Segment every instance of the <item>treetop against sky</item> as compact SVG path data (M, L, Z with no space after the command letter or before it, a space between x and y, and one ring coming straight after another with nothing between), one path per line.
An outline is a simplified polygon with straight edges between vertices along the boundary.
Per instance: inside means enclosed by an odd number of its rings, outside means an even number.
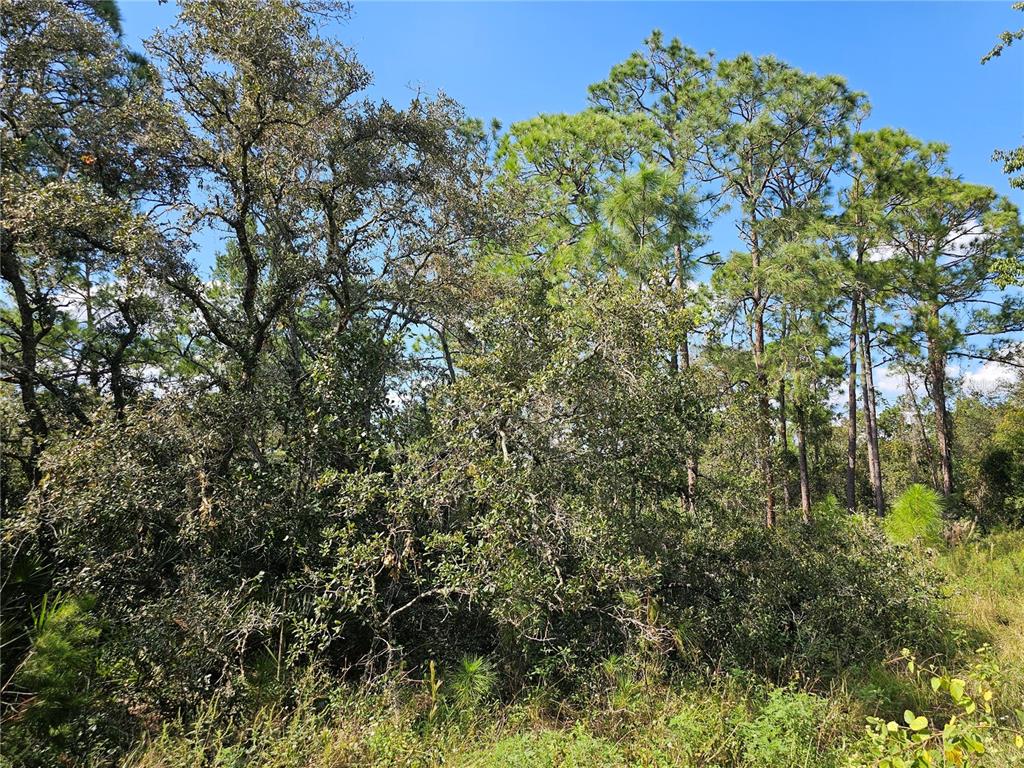
M366 95L402 105L418 91L448 94L464 105L468 115L509 125L542 113L575 112L587 107L587 86L605 78L611 68L641 46L653 28L700 51L713 51L720 59L746 52L773 55L810 73L842 75L853 90L865 93L872 107L864 128L900 127L923 139L949 144L949 164L968 181L988 185L1023 206L1024 192L1010 187L992 150L1018 145L1024 128L1024 53L1013 50L983 66L980 61L1002 29L1013 28L1018 18L1006 2L695 2L661 3L586 2L355 2L351 19L325 30L352 48L374 77ZM174 23L176 4L134 0L120 3L126 42L136 49L156 29ZM731 216L719 216L709 231L716 250L740 248ZM970 382L987 387L1001 375L996 369L979 371L976 363L965 367ZM881 369L880 389L895 395L903 381ZM216 245L194 254L201 264L211 261Z
M774 55L809 72L844 76L852 89L867 93L872 109L864 128L900 127L923 139L950 144L950 165L971 182L986 184L1024 206L1024 193L1010 188L991 152L998 147L1016 146L1024 127L1024 56L1014 51L983 66L979 63L998 33L1018 21L1006 2L845 3L697 2L666 3L570 2L537 3L355 2L352 18L327 30L354 49L375 80L366 95L401 105L419 89L428 93L445 92L465 106L468 115L508 125L540 113L577 111L587 106L587 86L605 78L613 65L625 59L655 27L699 51L713 51L722 59L743 52ZM121 3L126 41L138 49L155 28L174 23L175 3L138 0ZM723 218L712 234L719 241L731 237L731 223Z
M1024 194L1010 189L997 163L991 160L992 149L1016 145L1024 128L1024 56L1014 50L982 67L980 61L999 33L1020 21L1005 2L918 2L774 3L770 2L592 3L587 2L515 3L356 2L351 20L329 30L353 49L375 78L368 95L402 104L419 88L428 93L443 91L463 104L470 115L507 124L544 112L571 112L586 108L587 86L606 77L610 68L638 48L654 27L696 49L728 58L742 52L774 55L808 72L843 75L853 89L867 93L873 109L865 127L898 126L921 138L950 144L952 167L972 181L989 185L1024 205ZM121 4L126 38L135 47L157 27L173 23L175 3L138 0Z

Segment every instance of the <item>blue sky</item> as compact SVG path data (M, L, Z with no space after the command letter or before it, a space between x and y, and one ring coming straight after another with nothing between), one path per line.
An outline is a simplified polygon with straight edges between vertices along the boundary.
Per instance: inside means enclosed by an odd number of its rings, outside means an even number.
M921 138L949 143L951 165L967 180L992 186L1024 208L1024 193L1010 188L991 152L1019 144L1024 133L1024 43L983 67L979 62L1002 30L1024 26L1024 16L1005 2L355 2L352 19L329 30L353 49L375 77L369 95L402 106L418 88L431 94L442 90L462 103L469 115L508 124L545 112L575 111L586 107L587 86L606 77L611 67L637 49L654 27L702 52L713 50L721 58L744 52L774 55L811 73L843 75L853 88L867 93L873 108L866 127L898 126ZM121 3L127 41L137 48L154 27L172 24L175 12L173 1L161 6L153 0L131 0ZM725 251L738 247L730 219L719 219L711 231L715 248Z

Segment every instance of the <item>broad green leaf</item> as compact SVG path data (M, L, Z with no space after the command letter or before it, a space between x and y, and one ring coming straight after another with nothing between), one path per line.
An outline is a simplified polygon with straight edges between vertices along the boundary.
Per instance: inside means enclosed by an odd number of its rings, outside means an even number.
M955 678L950 681L949 688L950 694L953 699L958 702L962 697L964 693L966 685L965 681L959 678Z

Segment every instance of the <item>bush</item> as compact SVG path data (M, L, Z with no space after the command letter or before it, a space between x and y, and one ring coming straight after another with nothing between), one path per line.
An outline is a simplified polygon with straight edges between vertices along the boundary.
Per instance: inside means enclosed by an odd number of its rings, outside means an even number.
M795 674L831 677L849 665L906 646L926 649L940 633L934 581L907 551L893 545L874 527L823 506L816 523L768 528L741 510L704 500L699 516L682 510L687 458L710 426L701 406L709 381L699 367L677 375L656 352L675 346L672 329L642 292L597 294L568 309L538 290L478 328L487 352L464 362L472 374L435 393L429 412L401 451L374 450L361 469L352 468L334 434L312 430L284 448L225 461L221 394L128 408L122 419L98 415L90 428L52 443L43 462L48 478L11 530L14 539L53 529L54 581L71 595L103 594L95 609L108 630L104 651L121 670L119 698L148 716L190 711L216 695L225 714L245 710L313 663L351 677L403 673L425 678L432 661L446 680L439 697L466 711L526 686L547 685L565 694L586 686L600 662L617 655L636 680L653 681L668 671L741 667L785 683Z
M101 628L92 610L95 601L88 597L74 598L57 595L45 597L35 614L29 650L13 677L7 694L13 693L12 711L4 718L3 756L12 765L41 768L68 762L74 757L90 756L99 762L112 757L124 744L125 734L121 727L128 718L110 702L101 664Z
M920 484L912 484L896 500L889 515L885 518L885 531L891 539L900 544L907 544L918 542L933 546L941 543L943 502L941 497L935 490Z
M825 766L818 754L818 730L826 709L826 701L810 694L785 688L774 688L769 691L766 701L753 719L738 723L738 734L743 744L743 765L749 768L779 768L783 766Z
M833 520L822 518L812 525L768 530L754 524L729 530L694 530L679 549L675 569L666 574L669 588L661 591L667 615L675 614L680 643L712 668L739 666L785 682L794 672L810 676L833 676L852 664L896 651L904 645L934 648L943 631L943 616L938 603L938 579L910 553L891 545L874 525L844 517Z
M423 669L432 658L448 671L463 666L447 687L466 707L525 684L548 683L569 690L584 682L602 660L619 654L645 679L675 668L741 666L783 681L794 673L831 676L851 664L905 646L926 648L939 627L934 581L908 552L891 545L874 527L838 514L820 514L815 524L773 528L712 508L698 519L680 511L677 497L632 474L628 456L621 465L580 454L582 444L552 444L553 437L508 422L504 449L464 410L457 431L426 437L386 474L326 471L297 498L294 468L282 460L216 481L203 472L202 441L190 440L190 417L166 408L128 416L124 422L97 423L93 437L55 446L35 516L22 521L32 531L41 517L59 531L57 583L73 593L109 595L96 609L111 628L105 651L124 666L125 698L155 712L194 704L221 690L225 704L315 660L372 674L391 668ZM538 458L513 457L524 450Z

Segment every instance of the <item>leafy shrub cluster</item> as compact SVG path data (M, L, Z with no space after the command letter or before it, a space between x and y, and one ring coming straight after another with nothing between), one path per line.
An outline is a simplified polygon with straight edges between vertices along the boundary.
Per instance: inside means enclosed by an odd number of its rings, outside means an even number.
M962 452L960 470L966 499L972 512L983 526L994 528L1004 526L1019 527L1024 524L1024 424L1024 403L1019 395L1022 389L1020 382L1007 388L1011 396L992 403L990 399L977 395L961 398L954 413Z
M637 295L615 293L565 310L544 301L508 305L479 331L492 348L469 377L440 392L404 454L379 452L372 469L341 470L315 433L299 446L219 475L211 466L218 452L217 421L208 411L172 398L107 419L52 446L35 503L11 534L40 549L39 529L54 532L43 555L56 564L55 586L71 595L104 595L93 604L114 699L136 712L163 717L217 695L225 712L280 682L285 671L315 662L342 674L374 675L403 668L424 676L432 659L447 665L466 657L464 683L456 686L464 703L538 683L570 691L611 655L658 674L668 669L748 669L778 680L834 675L849 665L909 645L927 650L941 631L934 581L908 551L890 544L874 525L823 508L814 522L768 527L705 502L699 515L680 504L688 442L708 427L697 404L705 379L674 375L652 364L644 350L667 332ZM530 319L532 340L542 351L524 360L520 317ZM619 321L640 332L618 332Z

